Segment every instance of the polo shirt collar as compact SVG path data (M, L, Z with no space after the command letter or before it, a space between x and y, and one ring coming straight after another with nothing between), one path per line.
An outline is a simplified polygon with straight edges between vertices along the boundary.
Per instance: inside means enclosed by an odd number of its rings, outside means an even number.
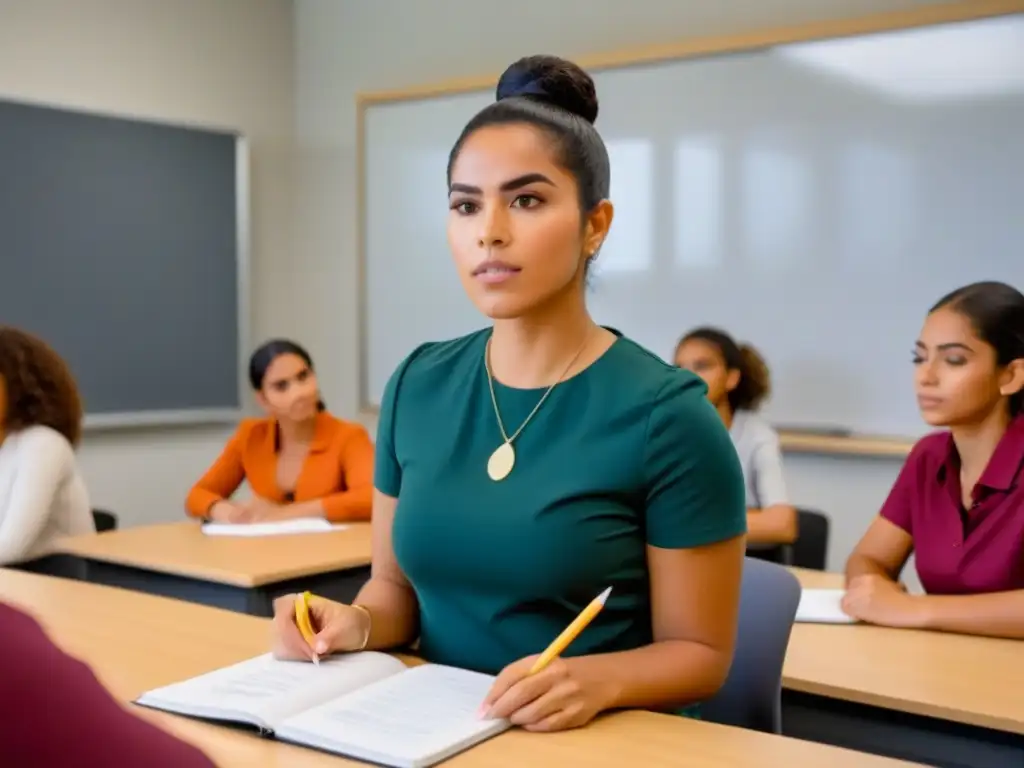
M979 481L979 485L993 490L1008 491L1013 487L1024 466L1024 413L1012 419L1003 436L1000 440ZM947 437L947 459L940 465L939 472L940 480L956 476L960 469L960 462L951 433Z

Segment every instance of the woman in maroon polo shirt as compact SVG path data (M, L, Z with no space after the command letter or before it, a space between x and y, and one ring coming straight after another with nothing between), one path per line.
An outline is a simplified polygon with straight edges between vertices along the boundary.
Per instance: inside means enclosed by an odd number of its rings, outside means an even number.
M875 624L1024 639L1024 295L1013 287L999 282L980 282L958 289L940 300L928 314L914 352L915 384L919 407L927 424L948 429L926 436L915 445L879 515L851 555L846 566L847 590L842 606L850 616ZM912 551L915 555L918 573L926 595L908 595L895 581Z

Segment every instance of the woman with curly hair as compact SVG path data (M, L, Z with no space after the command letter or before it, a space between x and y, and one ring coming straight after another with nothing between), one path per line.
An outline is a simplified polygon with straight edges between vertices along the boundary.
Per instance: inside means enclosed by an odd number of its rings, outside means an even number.
M778 434L757 412L770 393L770 377L768 367L758 352L748 344L739 344L725 331L712 327L702 327L689 331L679 342L674 356L677 366L691 370L703 378L708 386L708 398L715 407L729 431L741 462L746 487L748 542L757 545L775 545L792 543L798 535L797 511L788 501Z
M27 561L50 554L56 538L95 531L88 496L77 466L74 451L81 434L82 406L74 380L64 361L43 341L18 329L0 326L0 566Z

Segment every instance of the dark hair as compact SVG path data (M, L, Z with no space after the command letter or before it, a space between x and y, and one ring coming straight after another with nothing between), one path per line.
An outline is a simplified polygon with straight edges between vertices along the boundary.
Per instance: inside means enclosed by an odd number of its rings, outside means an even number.
M258 347L249 358L248 375L251 387L257 391L261 390L269 367L280 356L289 354L297 356L303 360L312 372L314 368L313 361L307 350L294 341L278 338L269 340ZM323 411L327 409L324 403L321 399L318 403L318 410Z
M447 169L447 180L450 185L453 166L466 139L476 131L487 126L522 123L532 125L547 133L551 139L558 164L573 175L577 182L581 212L588 213L610 194L610 165L606 146L593 124L598 116L598 101L593 79L576 64L554 56L537 55L519 59L507 68L500 78L496 90L496 101L485 107L468 122L450 152Z
M687 341L698 340L712 344L718 349L728 370L739 370L740 379L736 387L727 394L730 407L734 412L738 410L755 410L770 396L770 372L764 360L754 347L748 344L739 344L726 332L717 328L705 326L690 331L677 343L677 352Z
M49 427L64 436L72 446L77 446L81 436L83 409L81 399L74 379L66 363L52 348L39 338L15 328L0 326L0 377L4 380L7 402L4 430L13 432L37 425Z
M957 289L943 297L929 310L929 314L943 308L949 308L967 318L980 339L994 348L998 365L1005 366L1015 360L1024 359L1024 294L1008 284L995 281L984 281L974 283ZM1009 396L1009 409L1011 417L1024 413L1024 390Z

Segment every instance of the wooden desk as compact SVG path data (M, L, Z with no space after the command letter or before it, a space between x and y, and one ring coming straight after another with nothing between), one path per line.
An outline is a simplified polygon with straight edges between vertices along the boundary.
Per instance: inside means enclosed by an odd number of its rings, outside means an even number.
M60 552L85 560L88 581L186 600L260 616L272 616L272 600L282 594L307 589L335 599L349 602L368 577L370 558L370 523L356 523L341 531L256 538L204 536L197 521L188 521L137 527L65 539L60 545Z
M146 691L263 653L268 647L269 621L212 608L84 583L0 569L0 598L34 614L63 648L86 661L119 699L129 701ZM446 768L517 768L528 765L547 766L585 765L589 768L620 768L625 765L672 768L728 766L732 768L815 766L834 768L893 768L907 764L826 746L665 715L635 712L604 717L586 729L549 735L510 731L445 763ZM212 725L140 708L133 710L204 749L220 767L271 768L338 768L363 764L264 739L244 731Z
M784 729L790 735L941 765L982 767L1024 766L1024 642L859 625L796 624L793 629L784 669ZM810 588L842 588L842 575L792 568L803 585Z

